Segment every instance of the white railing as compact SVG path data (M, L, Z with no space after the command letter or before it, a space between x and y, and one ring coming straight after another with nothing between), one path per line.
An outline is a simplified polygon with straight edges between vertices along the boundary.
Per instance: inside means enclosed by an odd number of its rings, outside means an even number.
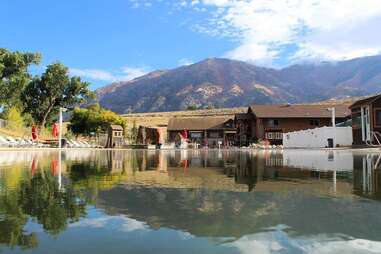
M370 140L366 140L366 144L369 146L381 146L381 133L380 133L376 131L371 131L371 136Z

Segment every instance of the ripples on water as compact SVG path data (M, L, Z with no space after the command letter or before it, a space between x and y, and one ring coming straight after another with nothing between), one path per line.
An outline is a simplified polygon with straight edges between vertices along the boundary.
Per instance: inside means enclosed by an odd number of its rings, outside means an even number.
M298 150L246 152L228 151L126 151L70 150L62 152L62 162L57 151L0 152L0 253L203 253L381 253L381 156L377 153L354 153L350 151L308 151Z

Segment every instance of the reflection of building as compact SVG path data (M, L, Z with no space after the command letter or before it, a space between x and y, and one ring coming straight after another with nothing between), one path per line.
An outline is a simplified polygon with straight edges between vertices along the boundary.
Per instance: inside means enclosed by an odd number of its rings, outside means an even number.
M286 223L296 235L343 234L358 238L369 237L369 228L373 227L372 235L375 240L380 241L380 228L376 227L381 221L377 208L378 204L374 202L365 202L358 198L339 198L353 196L353 184L360 187L361 193L354 192L363 196L363 181L367 189L371 186L373 191L380 187L380 173L373 170L373 175L363 171L363 163L369 161L369 155L347 153L339 151L333 154L322 151L314 151L316 157L323 158L309 163L312 155L304 154L306 162L301 163L299 153L288 153L264 151L252 152L242 152L192 151L160 151L140 154L152 167L143 172L138 172L127 179L128 183L106 191L100 191L97 200L97 206L107 208L106 211L113 214L120 213L145 223L154 228L164 227L182 230L198 236L228 236L241 237L246 234L261 232L265 229ZM357 223L362 214L367 215L367 220ZM374 168L378 159L374 155L372 161ZM182 161L188 161L188 168L183 168ZM154 170L160 165L168 170ZM251 189L253 194L241 193ZM145 182L149 188L141 187ZM353 164L356 169L352 175ZM149 200L149 209L146 208ZM163 164L160 160L167 161ZM336 161L336 166L331 162Z
M328 105L292 105L289 104L285 105L254 105L248 108L247 117L240 115L237 116L237 121L242 125L238 134L244 142L245 139L251 142L257 141L259 139L267 139L274 144L282 144L283 133L314 128L331 125L331 113L326 109L330 107L335 107L336 111L336 122L343 122L350 114L347 105L336 105L332 106ZM240 132L242 128L243 133ZM242 137L243 134L245 138Z
M354 144L358 145L360 144L364 144L368 141L372 140L372 132L381 132L381 94L374 96L363 99L356 102L350 106L352 114L352 120L353 138ZM377 138L381 141L381 137Z
M241 152L230 150L196 150L138 150L129 152L121 151L94 151L90 153L83 152L84 160L80 159L76 151L65 151L65 158L71 158L79 162L87 163L92 160L107 170L99 170L100 174L121 174L125 183L160 187L177 188L205 188L217 190L268 192L275 192L281 190L296 190L317 191L325 194L346 195L352 195L354 188L356 194L377 197L381 192L381 160L378 154L357 154L350 151L340 150L331 151L319 150L298 150L270 151L266 150Z
M377 154L365 154L367 155L357 156L354 159L354 169L353 173L354 177L353 182L355 193L359 195L379 199L381 199L381 155Z
M168 142L174 142L179 134L184 131L184 130L188 132L188 138L192 143L196 143L204 145L208 145L210 147L218 147L220 143L220 145L233 145L235 140L236 131L233 119L224 117L199 117L185 118L175 117L170 119L168 125L167 129L168 133Z

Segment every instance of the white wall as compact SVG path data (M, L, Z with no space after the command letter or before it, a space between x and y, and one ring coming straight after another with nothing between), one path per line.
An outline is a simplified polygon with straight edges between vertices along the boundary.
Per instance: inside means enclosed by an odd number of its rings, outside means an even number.
M332 138L334 142L334 147L338 146L351 146L353 141L352 128L350 127L323 127L319 128L311 129L299 131L286 133L283 134L283 146L286 148L323 148L328 146L328 139Z

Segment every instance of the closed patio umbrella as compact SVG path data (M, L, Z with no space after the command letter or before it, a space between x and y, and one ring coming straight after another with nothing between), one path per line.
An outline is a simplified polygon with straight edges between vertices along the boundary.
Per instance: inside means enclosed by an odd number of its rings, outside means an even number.
M54 123L52 127L52 134L54 138L57 138L58 136L58 127L56 123Z

